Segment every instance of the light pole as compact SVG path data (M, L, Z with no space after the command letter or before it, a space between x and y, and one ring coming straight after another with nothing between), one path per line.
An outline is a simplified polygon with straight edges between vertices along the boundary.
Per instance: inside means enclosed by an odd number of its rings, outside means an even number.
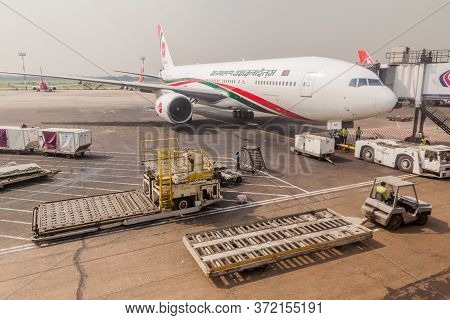
M27 91L27 79L25 73L26 73L25 69L25 65L24 58L26 56L26 52L18 52L20 58L21 56L22 62L23 71L24 75L25 88Z
M145 61L146 57L143 57L143 55L140 59L142 62L142 75L144 73Z

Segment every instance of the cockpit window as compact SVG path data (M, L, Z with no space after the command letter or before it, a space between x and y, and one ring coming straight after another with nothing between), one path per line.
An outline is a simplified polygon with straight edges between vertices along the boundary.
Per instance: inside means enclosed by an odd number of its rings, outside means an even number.
M383 85L379 79L366 79L360 78L356 79L356 78L350 80L349 86L353 87L372 86L383 86Z
M367 79L360 79L362 78L358 79L358 87L365 86L367 86Z
M376 79L368 79L369 86L382 86L382 84L380 80Z

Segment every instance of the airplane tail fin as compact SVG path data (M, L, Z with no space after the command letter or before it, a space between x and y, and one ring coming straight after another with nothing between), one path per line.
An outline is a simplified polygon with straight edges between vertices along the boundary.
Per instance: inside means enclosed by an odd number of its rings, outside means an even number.
M358 50L359 59L359 63L362 64L374 64L375 62L375 61L369 54L366 50Z
M161 25L159 24L157 28L159 38L160 42L160 51L163 67L165 69L169 69L173 67L174 67L173 61L170 52L168 45Z

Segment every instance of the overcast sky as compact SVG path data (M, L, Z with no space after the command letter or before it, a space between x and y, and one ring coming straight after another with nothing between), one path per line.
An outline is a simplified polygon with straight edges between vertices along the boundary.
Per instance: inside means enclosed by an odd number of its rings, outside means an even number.
M385 43L400 33L448 0L342 0L336 1L306 0L162 0L126 0L0 0L0 71L20 71L22 67L17 52L25 50L27 71L38 72L41 65L46 74L83 75L106 75L99 67L111 72L115 69L138 72L141 55L146 57L146 73L157 73L161 66L159 55L159 43L156 33L156 26L159 22L163 25L175 64L186 64L287 57L315 55L355 61L357 48L366 48L370 51L385 46L373 56L382 62L385 54L392 46L407 45L414 49L426 48L431 49L450 48L450 4L391 43ZM88 62L3 5L7 4L63 42L94 62L97 66Z

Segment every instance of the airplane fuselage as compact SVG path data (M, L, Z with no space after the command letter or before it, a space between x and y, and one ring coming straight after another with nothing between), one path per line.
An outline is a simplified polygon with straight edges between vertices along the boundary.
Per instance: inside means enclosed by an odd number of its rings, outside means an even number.
M340 120L347 121L371 117L386 111L391 111L398 100L392 91L381 84L377 75L371 71L360 66L343 61L327 58L313 57L250 61L183 66L176 66L163 70L160 74L163 80L171 86L178 87L205 89L209 88L221 90L227 93L228 97L217 102L198 101L203 104L218 108L255 110L300 119L308 119L317 121L328 120ZM352 79L368 79L365 86L351 86Z

